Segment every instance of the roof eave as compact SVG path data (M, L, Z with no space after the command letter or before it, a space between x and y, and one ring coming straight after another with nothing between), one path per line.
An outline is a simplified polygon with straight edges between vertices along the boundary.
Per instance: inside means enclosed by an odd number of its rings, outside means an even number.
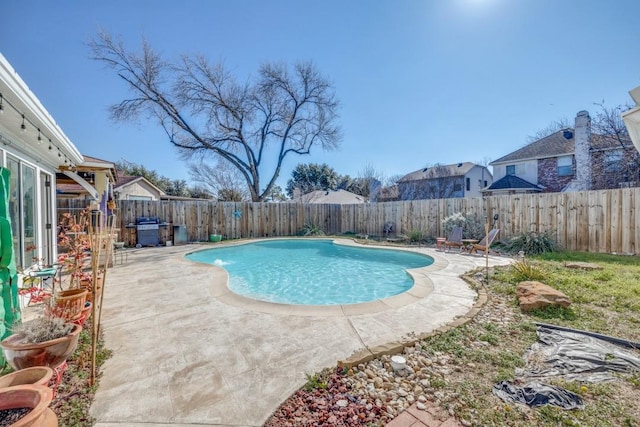
M640 106L625 112L622 115L623 120L628 130L631 139L634 145L639 152L640 150ZM635 89L636 90L640 90L640 87Z
M52 142L71 163L78 164L83 161L83 157L77 148L69 139L23 80L2 54L0 52L0 91L8 91L2 95L10 100L11 104L22 114L29 115L28 119L34 123L47 137L51 138ZM56 161L58 154L53 152L48 155L47 160L54 164L63 165L62 159Z

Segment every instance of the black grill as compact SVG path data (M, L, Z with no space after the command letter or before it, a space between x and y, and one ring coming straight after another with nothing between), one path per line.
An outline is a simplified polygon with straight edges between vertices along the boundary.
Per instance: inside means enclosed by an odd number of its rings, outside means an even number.
M157 246L159 243L159 233L160 221L158 217L136 217L137 241L138 246Z

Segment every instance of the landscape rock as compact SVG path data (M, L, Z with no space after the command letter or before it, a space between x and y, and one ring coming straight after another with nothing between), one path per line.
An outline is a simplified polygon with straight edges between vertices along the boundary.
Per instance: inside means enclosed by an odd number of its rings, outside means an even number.
M571 303L570 299L563 293L549 286L537 281L525 281L518 284L516 290L516 294L518 298L521 309L525 311L541 308L548 306L557 306L568 307Z
M601 270L604 268L596 264L585 262L568 262L563 265L567 268L577 269L592 270Z

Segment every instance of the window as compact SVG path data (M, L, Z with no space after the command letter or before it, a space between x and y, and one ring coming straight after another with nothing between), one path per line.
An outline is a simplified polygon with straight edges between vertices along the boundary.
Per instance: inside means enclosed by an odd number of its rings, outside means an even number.
M605 153L605 163L604 167L606 172L617 172L621 170L622 159L623 157L623 153L621 149L615 149L617 150L612 150Z
M507 165L506 168L506 175L515 175L515 165Z
M570 156L557 157L557 172L558 176L570 176L573 174L572 165L572 157Z
M36 254L37 234L36 211L36 178L35 169L23 163L18 159L8 155L6 160L7 168L11 171L9 203L9 212L11 220L15 257L17 268L23 268L31 264L32 259Z
M23 246L24 255L23 259L24 265L29 265L36 254L37 235L36 206L36 176L35 169L24 164L21 165L21 175L20 180L22 204L23 237Z
M471 188L470 182L470 178L465 178L466 182L466 191L470 191L470 186Z
M21 226L20 203L19 191L20 191L19 182L20 184L19 178L20 164L18 159L11 156L7 155L6 166L11 172L10 180L9 209L9 213L11 221L14 249L17 267L20 268L24 267L21 255L21 245L22 241L21 237Z

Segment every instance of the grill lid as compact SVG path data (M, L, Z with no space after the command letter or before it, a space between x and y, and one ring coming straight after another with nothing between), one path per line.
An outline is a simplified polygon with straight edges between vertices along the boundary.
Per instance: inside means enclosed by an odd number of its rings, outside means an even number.
M136 225L147 224L159 224L160 222L158 217L137 217L136 220Z

